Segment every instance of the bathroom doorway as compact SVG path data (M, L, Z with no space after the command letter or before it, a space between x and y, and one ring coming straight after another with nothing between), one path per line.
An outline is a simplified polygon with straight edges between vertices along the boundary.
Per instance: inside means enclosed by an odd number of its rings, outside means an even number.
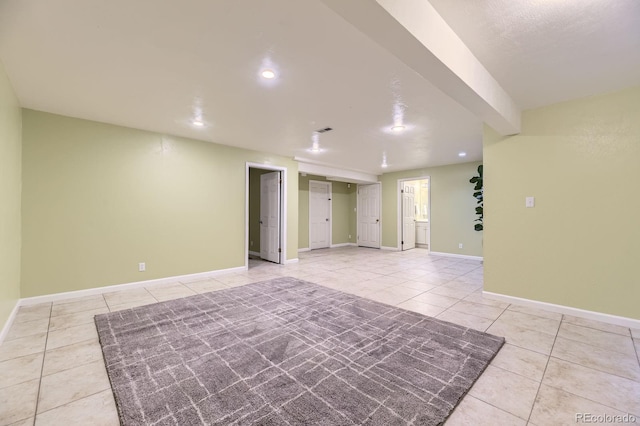
M408 250L416 247L430 249L430 178L426 176L421 177L398 180L398 247L402 250Z

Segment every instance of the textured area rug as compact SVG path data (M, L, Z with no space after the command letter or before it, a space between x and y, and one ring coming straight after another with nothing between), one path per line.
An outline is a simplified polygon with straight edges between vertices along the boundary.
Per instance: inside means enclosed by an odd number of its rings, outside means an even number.
M263 424L268 425L399 425L404 424L437 425L444 421L505 342L501 338L293 278L281 278L273 280L97 316L95 320L121 423L127 425Z

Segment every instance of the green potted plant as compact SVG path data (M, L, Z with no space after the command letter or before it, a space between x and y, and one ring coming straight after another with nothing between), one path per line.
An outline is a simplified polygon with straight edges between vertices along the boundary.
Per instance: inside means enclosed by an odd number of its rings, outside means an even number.
M477 231L483 231L483 164L479 165L477 170L478 174L470 179L470 183L474 184L474 191L473 195L477 202L477 206L475 208L476 213L478 217L474 222L479 222L474 225L474 229Z

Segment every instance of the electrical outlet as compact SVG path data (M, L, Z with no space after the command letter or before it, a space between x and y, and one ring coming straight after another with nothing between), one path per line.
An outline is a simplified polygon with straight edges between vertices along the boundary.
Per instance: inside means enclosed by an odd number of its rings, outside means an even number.
M463 244L461 243L459 243L458 248L461 249L463 248Z
M144 262L140 262L142 263L139 263L139 272L143 272L146 271L146 264Z
M349 237L348 235L349 240L352 238L350 234L349 233Z

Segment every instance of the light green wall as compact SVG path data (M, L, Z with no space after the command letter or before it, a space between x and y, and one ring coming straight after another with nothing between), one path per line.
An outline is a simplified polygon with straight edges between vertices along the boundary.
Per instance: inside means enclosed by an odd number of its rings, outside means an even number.
M245 165L246 161L288 167L287 258L297 258L298 225L297 220L298 192L297 163L280 157L193 140L28 110L23 110L23 205L22 295L26 297L243 266L245 262ZM138 272L138 262L146 262L147 272Z
M432 179L430 183L431 197L431 218L430 223L431 245L431 251L476 256L482 256L482 233L474 230L475 211L476 201L473 197L473 186L468 180L477 173L478 162L460 164L412 170L384 174L381 178L382 186L382 246L391 247L398 247L398 209L399 205L398 190L398 180L402 179L428 176ZM458 248L459 243L463 243L463 249Z
M485 290L502 294L632 318L640 319L640 290L637 267L640 256L640 200L637 179L640 163L640 86L616 93L558 104L524 112L522 134L510 137L499 137L490 129L485 129L484 152L485 214ZM525 208L525 196L535 196L535 208Z
M21 129L22 123L20 106L1 62L0 63L0 331L20 297L20 262L21 240L21 166L22 144Z
M355 243L356 237L356 214L353 210L356 202L356 184L349 184L342 182L334 181L330 181L332 185L332 244ZM300 248L309 248L309 180L324 181L328 181L325 177L310 175L305 176L299 175L299 223L298 244Z
M349 196L348 207L349 215L348 224L351 237L350 243L357 243L357 194L357 184L351 184Z
M260 252L260 199L261 195L260 190L260 177L262 174L272 172L272 170L264 170L262 169L250 168L249 177L249 251Z
M334 181L332 183L332 244L336 244L351 243L356 241L356 227L351 228L351 218L356 216L356 212L350 209L351 199L356 197L357 184L350 184L349 188L347 183Z

